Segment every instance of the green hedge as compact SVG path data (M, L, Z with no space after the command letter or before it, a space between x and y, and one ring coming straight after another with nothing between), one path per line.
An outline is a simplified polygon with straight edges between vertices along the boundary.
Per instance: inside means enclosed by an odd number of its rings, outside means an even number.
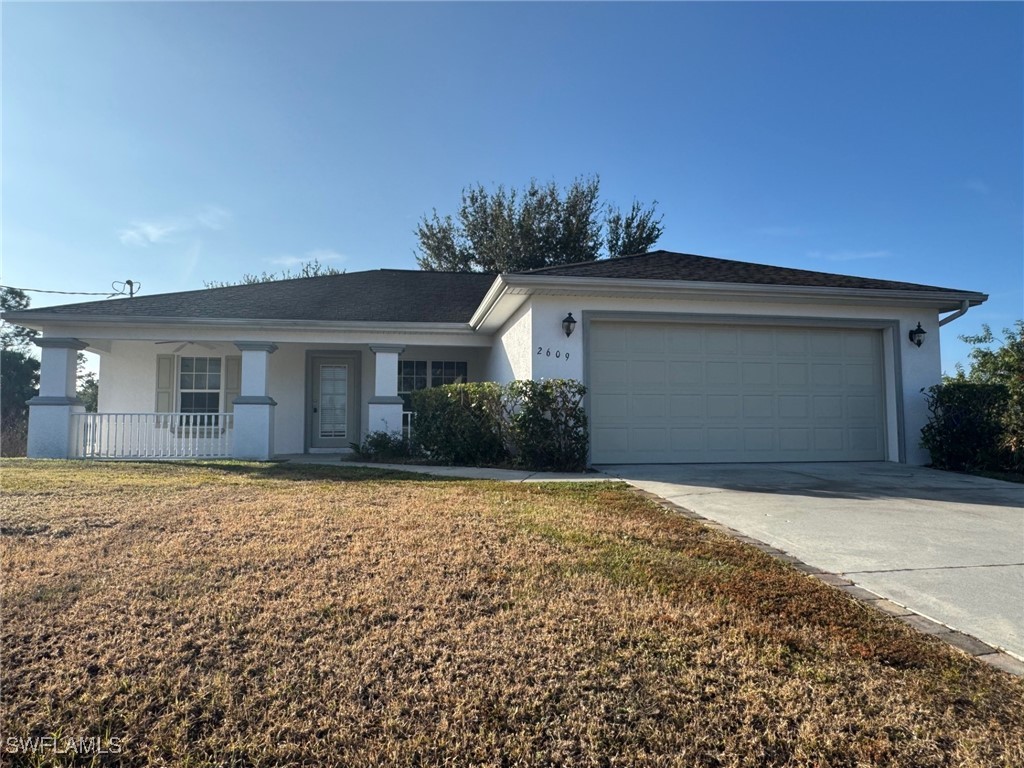
M1024 320L1017 320L1012 327L1004 328L1002 338L997 337L988 325L982 324L981 334L959 336L961 340L971 345L969 372L958 364L956 376L945 379L941 387L929 390L933 418L925 438L937 465L946 463L984 470L1024 474ZM969 441L966 448L957 445L964 440ZM984 440L984 444L974 445L974 440Z
M588 451L588 432L585 412L582 404L585 388L576 380L547 380L539 382L524 380L502 385L491 383L452 384L413 392L413 442L416 449L431 460L454 465L509 465L534 470L578 471L585 468Z
M1009 395L1006 387L999 384L984 384L962 379L952 379L923 390L930 414L929 421L922 430L922 444L930 453L933 467L961 471L1003 469L1006 463L1004 415L1008 405Z
M503 387L490 382L446 385L417 391L412 394L413 420L413 442L417 449L433 460L449 465L487 465L504 463L507 458L505 430L505 421L502 417Z
M586 468L589 440L585 411L581 403L586 388L577 380L547 380L543 381L517 380L504 387L506 404L504 412L510 414L510 452L518 465L529 468L574 471Z

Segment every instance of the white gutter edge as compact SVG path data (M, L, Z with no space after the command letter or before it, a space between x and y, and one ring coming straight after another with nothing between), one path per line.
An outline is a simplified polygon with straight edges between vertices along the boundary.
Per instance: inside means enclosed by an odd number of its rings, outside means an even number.
M38 311L23 311L15 318L3 317L8 322L19 325L38 324L69 326L176 326L222 328L245 328L255 330L287 330L291 329L328 330L376 330L388 333L475 333L468 323L415 323L360 321L337 321L250 319L152 316L110 316L76 315L61 313L47 313L42 309Z
M939 320L939 328L961 317L967 313L971 305L969 300L966 299L962 301L959 309Z
M854 298L874 301L891 299L899 303L921 303L928 304L970 301L972 305L982 304L989 296L980 292L962 291L832 287L820 286L801 286L643 279L575 278L570 282L539 275L512 275L501 276L509 288L520 287L528 291L545 288L567 293L584 289L602 289L607 292L624 293L635 291L664 294L708 293L742 295L759 294L767 296L793 297Z
M954 301L959 302L962 311L948 318L947 322L964 313L963 306L979 305L989 299L987 294L965 291L950 292L935 290L838 288L817 286L781 286L757 284L674 281L644 279L631 280L600 278L575 278L570 281L538 275L503 274L498 276L470 320L470 326L476 330L480 329L503 296L521 291L520 295L531 295L545 289L560 294L586 294L588 290L600 294L616 294L643 293L649 295L711 294L744 297L759 295L772 298L808 298L857 300L866 303L884 303L936 305L942 306Z
M505 292L507 284L506 276L499 273L469 320L469 326L475 330L479 329L489 316L495 307L498 301Z

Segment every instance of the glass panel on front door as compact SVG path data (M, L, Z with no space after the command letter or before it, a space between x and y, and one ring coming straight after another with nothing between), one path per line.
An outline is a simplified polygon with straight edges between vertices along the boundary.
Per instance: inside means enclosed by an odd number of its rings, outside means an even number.
M319 437L324 438L345 438L347 431L347 399L348 365L321 364L319 376Z

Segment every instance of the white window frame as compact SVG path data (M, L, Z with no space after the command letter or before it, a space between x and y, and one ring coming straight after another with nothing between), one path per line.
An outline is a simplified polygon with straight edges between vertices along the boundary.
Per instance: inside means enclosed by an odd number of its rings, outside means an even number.
M469 364L467 360L425 359L410 359L406 360L400 359L398 367L398 384L397 395L405 400L404 410L411 411L411 397L412 393L421 389L427 389L436 386L442 386L446 383L464 383L469 381ZM425 386L411 389L403 389L403 386L409 378L415 380L420 374L415 371L411 374L403 373L405 364L416 365L421 363L424 367L423 379ZM457 373L452 382L444 382L444 367L449 366L462 366L465 371L460 378ZM442 382L438 384L434 383L435 377L434 372L435 366L441 366L442 373L440 375Z
M177 355L176 360L175 392L174 396L178 417L174 426L180 431L189 431L199 429L204 431L211 431L219 428L222 433L226 427L217 414L224 413L225 383L226 374L223 356L211 355ZM218 368L216 374L218 378L218 389L208 388L186 388L181 386L183 375L197 375L194 370L189 372L183 371L183 360L206 360L209 367L209 361L216 360ZM182 401L182 396L188 394L212 394L217 393L217 409L213 411L185 411ZM188 416L202 416L208 414L215 415L211 423L188 424ZM200 373L209 377L210 373L208 370Z
M465 383L468 379L468 361L450 360L436 360L430 362L430 387L459 383ZM441 366L440 383L435 383L435 375L434 371L436 366ZM445 369L449 366L455 367L452 377L453 381L445 381L449 376ZM458 366L463 366L463 372L460 377L458 373Z

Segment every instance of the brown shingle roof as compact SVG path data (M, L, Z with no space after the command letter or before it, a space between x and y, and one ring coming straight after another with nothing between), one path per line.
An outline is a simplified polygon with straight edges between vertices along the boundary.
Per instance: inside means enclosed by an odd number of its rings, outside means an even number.
M495 278L484 274L381 269L377 270L182 292L139 296L26 310L25 314L47 313L92 317L145 317L320 321L413 322L466 323L472 315ZM16 321L15 312L8 318Z
M423 323L468 323L496 276L488 274L383 269L281 281L54 306L8 313L4 318L17 323L20 317L42 314L84 317L165 318ZM539 269L516 274L562 278L590 278L658 280L913 291L966 292L923 285L763 265L659 250L644 254Z
M521 274L619 279L676 280L700 282L866 289L962 292L956 290L903 282L850 276L766 265L659 250L643 254L538 269Z

